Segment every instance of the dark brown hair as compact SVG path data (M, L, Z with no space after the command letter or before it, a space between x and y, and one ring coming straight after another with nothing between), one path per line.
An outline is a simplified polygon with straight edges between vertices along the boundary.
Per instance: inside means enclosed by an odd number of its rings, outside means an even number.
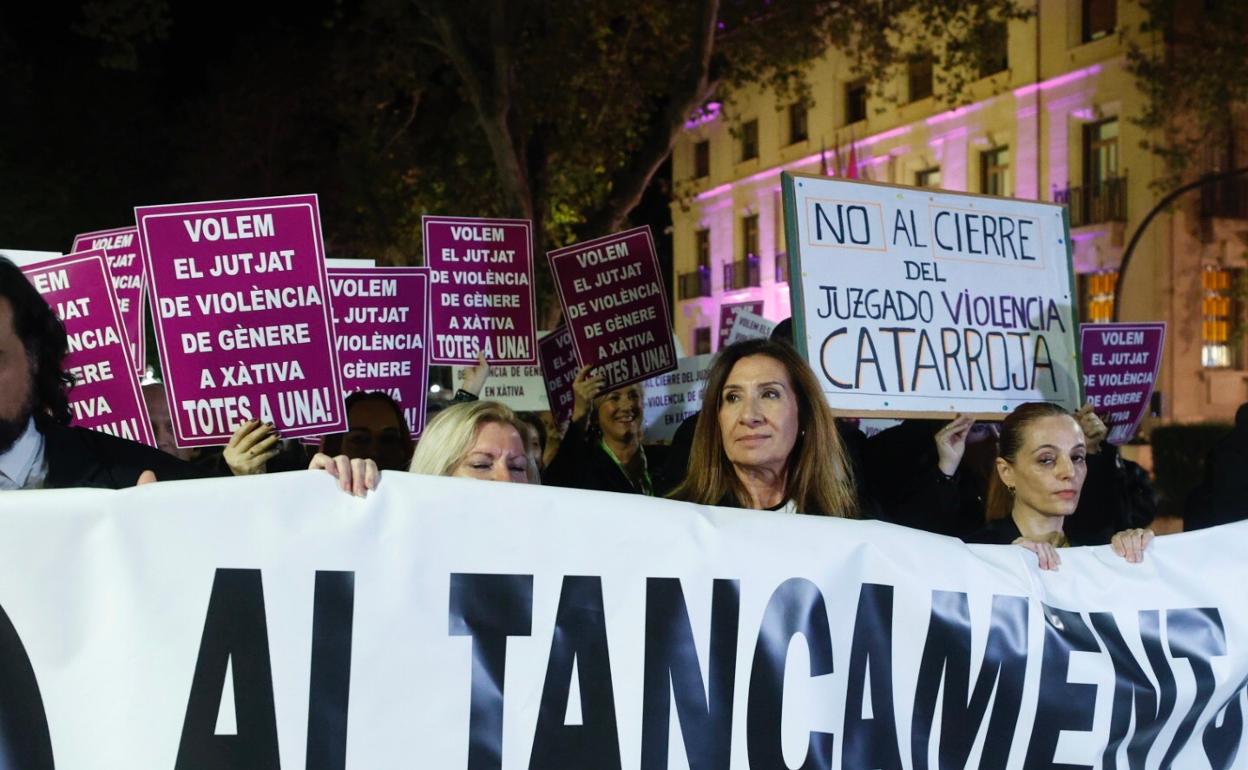
M693 439L686 478L669 496L676 499L711 505L719 504L730 495L741 503L749 500L749 494L739 479L725 452L718 416L721 407L725 383L737 362L751 356L766 356L775 360L785 368L797 399L800 431L787 462L785 498L794 502L798 512L846 517L857 516L857 502L849 463L832 415L814 374L791 346L771 340L749 340L729 346L720 352L711 369Z
M1030 425L1041 419L1056 416L1071 416L1069 412L1059 405L1045 402L1029 402L1016 407L1001 423L997 446L997 456L1004 459L1012 465L1017 461L1017 457L1025 442L1025 435ZM1001 479L999 473L995 469L990 475L985 507L988 521L1004 518L1012 514L1013 497Z

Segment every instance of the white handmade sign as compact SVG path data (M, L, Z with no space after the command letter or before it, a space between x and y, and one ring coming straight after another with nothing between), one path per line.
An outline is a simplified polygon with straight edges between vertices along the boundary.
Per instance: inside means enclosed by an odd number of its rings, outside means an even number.
M705 387L714 358L714 354L705 354L678 360L677 369L644 381L644 435L647 443L665 443L671 441L676 431L685 420L697 414L702 408Z
M1078 331L1065 209L1060 205L789 174L783 174L788 250L795 262L791 287L796 342L819 377L830 405L844 413L907 416L956 412L999 418L1021 403L1044 400L1076 409L1080 401Z

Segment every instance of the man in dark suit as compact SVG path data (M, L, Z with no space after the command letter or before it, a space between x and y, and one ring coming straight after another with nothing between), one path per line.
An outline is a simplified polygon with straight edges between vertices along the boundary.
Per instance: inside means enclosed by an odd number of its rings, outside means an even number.
M73 382L62 366L68 350L65 329L41 295L12 262L0 256L0 490L79 487L118 488L133 486L140 480L172 480L204 477L206 472L155 449L126 439L68 426L71 418L67 393Z

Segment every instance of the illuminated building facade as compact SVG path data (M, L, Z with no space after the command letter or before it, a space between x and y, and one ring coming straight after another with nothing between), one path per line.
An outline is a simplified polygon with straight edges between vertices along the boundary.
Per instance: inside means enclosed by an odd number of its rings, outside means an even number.
M1162 160L1140 145L1146 133L1131 121L1145 101L1126 65L1127 45L1120 32L1138 29L1143 11L1130 0L1058 0L1040 3L1034 17L1002 26L999 55L985 57L980 79L968 86L969 104L954 110L941 103L930 58L917 57L876 96L835 52L811 64L807 78L812 90L810 104L784 103L772 92L756 89L735 95L729 116L713 106L689 124L673 155L674 325L681 343L690 354L717 348L721 306L761 300L765 315L775 321L790 316L779 172L847 174L851 158L861 179L1065 203L1069 209L1082 321L1110 321L1125 242L1162 195L1150 185L1165 171ZM1122 288L1119 321L1166 321L1167 343L1154 405L1166 421L1229 420L1238 405L1248 400L1248 351L1235 329L1248 233L1248 186L1240 179L1191 192L1150 224L1133 255ZM1209 158L1205 167L1221 171L1242 158Z

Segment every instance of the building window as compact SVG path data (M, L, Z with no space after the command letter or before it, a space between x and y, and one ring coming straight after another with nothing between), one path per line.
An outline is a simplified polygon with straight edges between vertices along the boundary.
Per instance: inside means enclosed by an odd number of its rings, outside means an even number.
M710 233L709 229L700 229L695 232L695 247L697 258L697 265L699 269L709 269L710 265Z
M1231 344L1232 336L1232 322L1235 317L1232 288L1237 282L1234 270L1208 267L1202 273L1202 365L1207 368L1228 368L1234 366L1234 357Z
M1116 27L1117 0L1081 0L1081 20L1082 42L1089 42L1110 35Z
M1088 323L1108 323L1113 320L1114 306L1114 293L1119 276L1118 271L1111 270L1079 276L1083 285L1083 311L1084 321Z
M1097 188L1103 186L1110 180L1119 177L1118 128L1118 120L1114 118L1084 126L1084 182L1088 188Z
M711 354L711 329L708 327L697 327L694 331L694 346L695 355Z
M910 103L932 96L933 92L933 73L934 59L929 53L910 58L907 66L908 82L908 94Z
M800 102L789 105L788 112L789 144L794 144L806 140L808 136L808 109L805 104Z
M758 214L742 217L743 255L745 257L757 256L759 252L759 241Z
M981 181L980 190L983 194L995 196L1006 196L1010 195L1009 174L1009 147L1001 147L985 151L980 154L981 174Z
M915 176L915 186L922 188L941 188L941 170L939 166L918 171Z
M700 179L709 176L710 166L710 155L709 140L702 140L694 143L694 170L693 175L695 179Z
M741 145L741 160L745 161L757 158L759 154L758 133L758 124L757 120L752 120L742 124L740 137Z
M980 54L979 71L979 77L986 77L1005 70L1009 68L1008 55L1008 27L1006 21L995 21L984 25L978 32L978 42Z
M846 123L853 123L867 119L867 82L864 78L846 84L845 98L845 105Z

